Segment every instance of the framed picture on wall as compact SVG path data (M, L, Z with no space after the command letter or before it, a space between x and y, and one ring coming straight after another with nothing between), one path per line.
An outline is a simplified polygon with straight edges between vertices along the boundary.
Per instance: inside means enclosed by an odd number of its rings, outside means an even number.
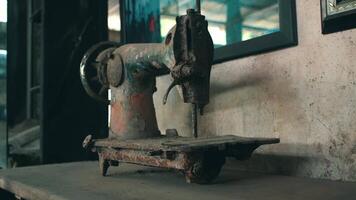
M327 34L345 30L353 28L356 28L356 0L321 0L322 27L322 32L323 34Z

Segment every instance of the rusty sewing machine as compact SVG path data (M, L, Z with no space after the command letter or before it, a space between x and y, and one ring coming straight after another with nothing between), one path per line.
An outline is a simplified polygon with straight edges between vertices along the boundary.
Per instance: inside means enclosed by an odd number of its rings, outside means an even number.
M105 176L110 166L118 166L120 162L174 169L181 171L185 174L187 182L208 183L216 178L225 162L225 157L234 157L239 160L244 160L249 158L254 150L261 145L279 143L279 138L249 138L234 136L198 137L197 121L198 113L203 114L203 108L209 101L210 74L213 61L214 48L212 39L208 31L208 23L200 12L200 4L198 3L197 9L188 9L186 15L176 17L176 24L168 34L163 43L153 44L129 44L121 46L113 42L105 42L97 44L88 51L81 62L81 80L86 91L91 97L109 104L111 108L111 118L109 135L108 139L95 139L90 135L83 141L83 147L98 153L101 173ZM164 97L163 103L165 103L171 89L178 85L182 91L184 102L192 104L192 121L193 129L192 137L180 137L175 129L167 130L165 135L162 135L158 128L153 101L153 94L156 90L156 76L167 73L171 74L173 80ZM102 94L109 88L111 89L111 101L104 99ZM93 84L93 80L100 81L100 86Z

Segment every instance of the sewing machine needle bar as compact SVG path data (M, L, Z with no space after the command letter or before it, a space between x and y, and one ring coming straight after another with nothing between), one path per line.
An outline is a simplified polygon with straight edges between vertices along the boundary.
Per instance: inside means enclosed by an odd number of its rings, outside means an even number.
M193 130L192 128L194 138L197 138L198 136L198 126L197 128L198 122L198 108L197 104L192 104L192 120Z

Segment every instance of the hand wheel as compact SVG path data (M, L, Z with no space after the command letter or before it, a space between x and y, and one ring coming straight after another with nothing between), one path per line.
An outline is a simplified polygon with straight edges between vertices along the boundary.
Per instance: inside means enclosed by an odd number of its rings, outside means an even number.
M81 62L80 67L80 75L82 84L87 94L94 99L102 102L108 104L111 102L107 98L107 90L109 89L109 85L106 74L107 68L107 62L110 58L113 51L121 45L119 43L107 41L108 42L102 42L95 45L88 50L85 54Z

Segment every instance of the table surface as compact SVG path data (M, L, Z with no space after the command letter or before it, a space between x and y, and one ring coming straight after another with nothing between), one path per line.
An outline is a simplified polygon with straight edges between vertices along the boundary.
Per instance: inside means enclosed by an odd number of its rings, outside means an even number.
M178 172L173 171L126 164L121 165L118 167L110 167L108 177L99 176L98 162L79 162L73 163L40 166L20 168L0 171L0 187L26 199L45 200L62 200L66 199L81 200L115 200L136 200L140 199L151 200L195 200L199 199L204 200L277 200L312 199L333 200L356 199L356 183L340 182L282 176L243 172L235 170L229 165L225 166L222 172L216 181L210 185L187 184L183 175Z

